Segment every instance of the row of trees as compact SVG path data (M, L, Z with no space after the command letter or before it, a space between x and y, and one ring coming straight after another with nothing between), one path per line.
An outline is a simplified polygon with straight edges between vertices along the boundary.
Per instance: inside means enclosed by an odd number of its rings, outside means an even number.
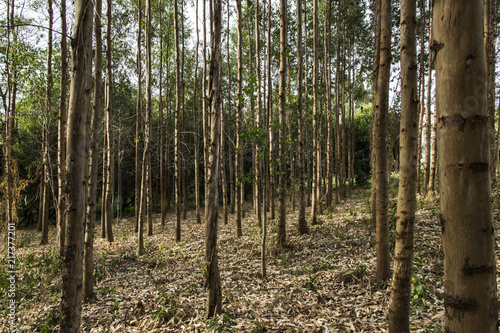
M270 0L266 8L256 3L236 1L236 22L231 25L231 6L227 5L227 19L224 23L221 0L211 0L207 16L203 1L201 62L197 3L196 8L196 41L191 51L186 44L192 33L183 4L158 1L106 3L106 16L99 0L94 5L86 0L75 1L68 107L66 101L68 78L65 0L60 2L59 86L54 90L53 55L53 3L48 0L46 66L39 67L41 52L20 40L21 27L37 23L17 15L14 0L7 3L5 66L7 92L2 92L5 114L5 210L8 222L14 221L23 190L39 184L39 198L24 201L38 202L38 225L42 232L42 245L48 241L51 191L61 253L66 258L63 274L63 331L75 331L79 326L82 280L84 301L92 297L92 259L97 189L101 184L101 237L113 242L112 224L116 208L118 218L133 202L139 254L143 253L143 225L150 236L153 232L153 212L159 206L162 226L175 193L175 240L181 240L181 221L187 217L188 194L193 192L197 223L201 223L201 197L204 193L207 261L208 317L221 312L221 292L217 258L218 205L222 202L224 223L228 223L228 212L235 212L235 236L241 236L245 194L251 192L254 212L263 231L262 273L265 277L265 245L267 214L278 219L277 245L286 244L286 198L294 209L298 201L298 232L309 232L304 208L311 202L311 223L316 224L318 215L344 198L355 182L363 182L366 163L372 157L372 198L377 231L377 277L385 281L390 275L387 210L389 162L400 167L397 239L390 317L391 331L408 331L408 299L411 276L415 198L420 172L420 149L425 142L423 191L433 193L436 155L449 171L438 168L440 174L445 256L445 288L449 328L454 327L461 316L475 316L459 305L469 301L484 316L494 310L478 300L496 300L492 235L480 230L492 230L490 177L494 175L495 147L494 108L494 61L493 32L478 40L481 5L458 2L453 6L458 19L464 6L471 12L471 46L459 54L461 36L452 36L442 22L430 29L430 52L426 53L426 17L438 17L447 5L436 5L432 16L422 0L418 19L415 2L401 2L401 93L391 107L389 97L393 48L393 12L390 0L378 0L371 5L373 27L365 24L365 2L352 0L289 4L280 0L278 29L274 29L276 16ZM41 156L39 166L22 161L24 137L36 142L33 129L41 129ZM474 144L476 156L463 156L463 147L451 148L452 140L445 137L431 146L431 123L442 131L451 125L456 132L446 134L466 145ZM37 124L27 110L36 103L36 83L45 82L45 102L39 106L41 123ZM481 198L481 229L470 225L470 215L459 212L461 207L476 207ZM46 73L34 72L43 79L24 85L20 103L16 98L22 75L31 79L29 68L46 68ZM437 113L431 122L431 77L434 61L437 69ZM131 58L131 38L115 39L118 30L126 35L136 30L137 61L125 61ZM494 31L495 3L487 2L485 31ZM476 283L480 277L485 279L464 296L454 284ZM420 27L420 74L417 78L417 22ZM452 98L445 94L450 76L456 86ZM373 79L373 108L365 83ZM418 110L421 122L426 119L425 140L419 132ZM134 188L122 182L124 174L135 177ZM102 36L102 17L106 17L105 51ZM58 117L53 116L54 98L59 100ZM455 73L450 59L465 67ZM472 257L478 243L485 244L479 255ZM473 183L475 198L456 194L469 192ZM20 54L34 62L22 67ZM472 87L477 94L471 97L461 91ZM364 143L372 131L372 151ZM131 7L135 10L137 22L130 22ZM35 178L34 170L39 170L39 183L28 181ZM95 53L92 58L92 26L94 30ZM491 328L492 321L482 317L481 322ZM373 109L372 128L363 121L370 118ZM143 93L143 65L145 65L145 97ZM102 183L98 182L98 169L102 169ZM461 107L445 109L457 101ZM467 243L466 252L456 250ZM227 59L222 58L224 41ZM102 72L105 67L105 82L102 86ZM53 176L53 166L57 166L57 177ZM468 190L453 188L459 184ZM477 236L468 230L477 228ZM209 16L209 33L205 20Z

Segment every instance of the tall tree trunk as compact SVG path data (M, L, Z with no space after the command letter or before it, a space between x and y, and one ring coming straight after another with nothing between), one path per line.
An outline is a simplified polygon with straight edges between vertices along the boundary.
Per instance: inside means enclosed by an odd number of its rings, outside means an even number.
M105 107L106 117L105 131L107 140L106 155L106 165L107 169L105 195L105 211L103 212L105 216L106 234L106 238L108 242L113 242L114 240L112 229L113 213L114 174L114 161L113 140L112 117L112 58L111 54L112 50L111 34L112 10L112 0L107 0L107 19L106 48L106 103Z
M432 60L430 56L429 59L428 77L427 86L427 102L425 112L426 123L425 124L425 132L426 134L425 139L426 143L425 148L424 171L423 190L423 194L427 195L428 189L430 170L431 139L431 101L432 72ZM432 18L432 14L429 23L429 28L430 32L429 37L429 43L431 43L433 31L432 29L433 19ZM432 7L430 12L432 13Z
M224 139L225 123L226 121L224 117L223 107L223 103L221 101L221 109L220 132L220 172L222 192L223 210L223 222L226 226L228 222L228 215L227 194L226 170L225 167L225 158Z
M326 185L326 204L329 208L332 204L333 186L332 179L333 181L333 165L334 157L333 150L334 152L333 143L333 127L331 107L331 63L330 59L331 43L331 2L329 1L325 10L324 38L325 66L326 85L327 117L327 137L326 148L327 160L326 158L327 165L326 172L327 176Z
M206 247L207 277L205 285L208 292L207 298L206 317L213 317L221 313L221 307L222 299L220 273L218 264L217 243L218 217L218 185L220 156L219 155L220 142L221 102L221 72L222 62L221 45L222 13L222 5L220 0L211 0L213 3L213 13L211 21L212 26L211 41L210 74L209 80L211 124L210 125L210 143L208 177L208 197L209 203L206 216Z
M319 167L318 161L320 161L319 153L318 114L318 38L319 40L318 31L318 0L313 0L313 51L314 55L313 70L313 162L313 182L312 191L313 193L312 198L311 221L312 226L317 224L317 219L319 202L319 184L320 180L317 171Z
M164 159L164 149L165 145L164 143L165 139L164 134L164 118L163 95L163 33L162 2L161 0L159 2L159 33L160 43L159 76L159 127L160 142L159 151L160 190L161 222L162 228L165 224L166 218L166 195ZM193 110L195 107L196 82L198 63L198 52L196 52L195 83L193 102ZM196 8L196 25L198 15L197 6ZM199 179L195 178L195 183L198 184ZM200 194L197 190L196 195ZM196 125L195 117L194 121ZM196 132L195 134L195 140L196 138Z
M242 236L242 217L243 201L242 192L243 162L243 157L241 137L242 127L242 119L243 115L242 108L243 99L242 90L242 70L243 72L242 63L242 17L241 0L236 0L237 14L237 19L238 61L238 71L237 80L238 80L237 97L236 132L236 160L235 164L237 185L236 188L236 209L235 232L236 236L238 237Z
M184 76L185 52L185 46L184 11L184 0L182 0L181 13L182 21L181 19L182 45L181 72L181 88L182 86L181 96L182 106L181 104L182 116L182 120L180 134L181 135L180 142L186 143L184 134L185 128L185 84ZM187 202L186 169L186 152L184 152L184 143L180 147L180 151L182 159L181 172L182 182L181 182L183 210L182 213L182 219L185 220L187 212Z
M42 209L40 213L42 214L42 227L41 244L48 244L48 235L49 223L48 219L49 209L50 181L51 183L49 159L50 138L49 127L49 120L51 112L51 98L53 81L52 68L52 62L53 38L52 34L53 18L52 0L48 0L47 3L48 7L49 19L48 44L47 59L47 79L45 93L45 103L43 121L43 133L44 140L42 156L43 173L42 174Z
M258 129L262 128L261 120L262 116L262 103L261 88L260 55L260 47L259 24L259 0L255 0L255 38L256 52L255 50L256 58L256 68L257 90L257 100L256 121L256 125ZM258 144L256 146L255 157L254 162L255 166L256 184L254 188L256 200L256 208L257 220L259 228L262 228L261 203L262 199L261 196L262 178L261 174L260 155L261 149Z
M174 0L174 19L175 41L176 76L176 99L175 122L175 128L174 132L175 140L174 146L175 154L175 199L176 213L175 236L176 243L181 240L181 197L180 180L181 175L180 164L180 123L181 93L180 63L179 32L179 25L178 2Z
M285 56L288 48L287 45L287 0L280 0L280 66L279 89L279 120L280 124L279 135L280 176L279 177L279 209L278 207L279 216L277 228L277 242L278 246L284 246L286 242L286 209L285 205L286 185L286 170L287 172L285 157L284 157L286 149L286 75L287 69Z
M141 0L137 0L138 8L138 26L137 49L137 64L138 86L138 92L136 110L136 127L135 150L135 220L135 231L138 232L139 218L139 212L141 203L140 198L141 194L141 182L142 176L140 172L141 168L140 156L141 152L141 131L142 126L141 122L142 116L142 62L141 58L142 20L142 5Z
M275 170L274 151L274 147L273 112L273 88L271 73L271 65L272 67L271 58L272 47L271 40L271 31L272 5L270 0L268 2L267 32L267 60L268 66L267 70L268 82L268 99L267 108L269 128L269 189L270 211L270 215L271 220L275 220Z
M402 79L401 90L401 109L400 140L400 176L398 198L396 236L396 243L394 259L394 268L392 284L392 289L389 307L389 332L410 332L409 321L413 252L413 238L415 218L417 169L416 171L417 151L418 119L418 95L417 72L416 41L416 0L404 0L401 4L401 72Z
M297 59L298 63L297 84L297 107L298 129L298 147L299 169L298 176L299 174L299 197L298 195L299 206L298 221L297 226L299 234L306 234L308 231L307 223L305 217L305 188L304 143L304 135L302 98L303 82L303 63L302 59L304 55L302 44L302 0L297 0Z
M376 176L376 218L377 258L377 271L376 275L379 280L385 280L389 278L390 271L389 254L388 215L387 211L388 203L388 175L387 156L388 102L391 56L391 0L381 0L380 33L380 62L378 68L377 81L377 89L375 99L375 135L374 140L375 144Z
M88 177L89 181L86 196L86 209L85 232L84 251L83 274L83 298L84 302L89 302L93 296L93 254L94 228L96 220L96 206L97 178L99 143L98 139L101 119L102 105L102 27L101 19L102 11L102 0L95 1L95 20L94 25L95 43L95 70L94 93L94 100L93 111L90 126L89 158Z
M65 236L65 224L64 213L66 205L65 204L65 195L63 191L65 182L65 171L64 171L66 151L65 141L66 137L67 109L67 98L68 72L67 51L68 53L67 39L66 0L61 0L60 6L61 24L61 50L60 89L59 106L58 129L58 190L57 213L57 219L59 247L61 256L64 248Z
M236 184L234 171L235 167L233 163L233 153L234 137L235 139L233 128L229 127L231 128L227 132L231 134L228 156L229 154L229 173L230 179L229 183L230 189L230 198L231 206L230 208L231 214L235 214L235 198ZM227 49L227 60L228 82L228 114L229 124L231 127L232 119L232 112L231 103L232 99L231 94L232 83L231 78L230 46L230 38L228 38L226 43ZM227 19L227 30L229 35L230 27L230 5L228 2Z
M62 271L62 286L60 331L66 333L76 332L80 330L82 302L82 284L83 250L85 213L85 185L85 165L87 140L86 125L88 109L90 108L90 87L92 39L93 2L88 0L75 0L75 12L72 55L73 70L70 86L68 118L67 153L66 168L67 211L65 215L66 221L66 238Z
M146 170L146 183L141 187L146 187L147 191L146 192L147 222L148 230L147 235L150 236L153 234L152 211L152 176L151 149L150 145L151 139L151 124L152 102L152 84L151 80L152 62L152 51L151 40L152 28L151 24L152 20L151 15L151 0L146 0L146 68L146 105L145 128L145 145L144 149L146 158L145 162L147 163Z
M193 90L193 112L194 134L194 153L195 175L195 196L196 218L196 223L201 224L200 202L199 173L199 156L198 137L197 102L197 95L198 83L197 79L198 73L198 67L199 63L198 59L199 51L199 40L198 17L198 2L196 2L196 34L197 38L196 43L195 64Z
M421 176L421 162L422 148L421 150L422 142L423 118L425 107L424 98L425 100L425 68L424 64L425 44L425 38L424 40L426 25L426 21L425 0L419 0L421 22L420 25L420 37L421 41L420 48L420 55L419 60L420 64L419 81L419 120L418 145L417 152L418 156L417 161L417 193L421 193L421 184L420 180Z
M340 183L341 179L341 153L340 120L341 96L341 66L340 68L341 60L341 35L342 31L341 27L342 23L341 10L341 1L339 1L338 4L337 33L336 67L335 92L335 142L336 140L335 150L335 200L337 204L340 201L341 197Z
M438 143L441 220L442 236L444 256L444 277L445 331L450 332L498 332L497 288L496 273L494 231L492 217L489 130L489 117L486 105L487 97L486 93L484 44L482 24L483 20L483 12L482 1L461 1L435 1L433 10L434 30L432 43L435 54L436 82L436 100L438 115Z
M207 104L207 92L206 88L207 78L207 70L206 47L206 4L203 0L203 64L202 97L202 105L203 139L203 143L204 165L204 207L205 205L204 215L206 215L208 202L207 198L208 192L207 188L208 180L208 142L209 138L208 127L208 122L207 115L208 117Z
M434 113L433 131L432 142L432 154L431 158L430 171L428 191L428 197L430 201L435 201L435 187L436 177L437 155L437 113L435 108Z

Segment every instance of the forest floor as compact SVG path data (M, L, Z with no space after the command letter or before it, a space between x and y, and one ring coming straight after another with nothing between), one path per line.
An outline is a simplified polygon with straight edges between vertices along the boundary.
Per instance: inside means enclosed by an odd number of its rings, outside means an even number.
M189 212L186 220L182 222L182 242L174 242L174 215L169 213L165 228L160 227L159 215L154 216L154 236L145 236L146 255L136 256L137 242L133 227L133 218L123 219L114 228L115 242L110 244L98 237L95 242L95 296L91 303L83 305L82 318L82 332L351 332L385 332L387 327L388 304L390 296L390 283L378 283L375 278L375 229L370 220L368 196L370 192L366 189L355 189L348 199L320 216L318 225L310 226L310 234L300 236L296 230L296 213L289 210L287 215L288 247L280 250L274 245L275 221L270 221L268 226L267 277L263 280L260 275L260 233L252 214L248 213L243 222L243 237L235 238L232 214L228 225L220 224L218 245L223 297L223 315L209 320L204 317L206 297L204 286L205 226L196 224L193 212ZM56 249L55 229L51 229L49 245L39 246L40 234L31 229L17 231L16 321L19 332L57 332L60 317L61 277L62 262ZM414 332L443 332L443 258L438 217L438 205L419 199L415 235L415 260L411 317L411 327ZM0 247L1 258L0 331L7 332L7 253L5 240ZM390 204L390 226L394 232L396 200L393 189ZM394 248L394 237L391 231L391 253ZM495 235L499 236L498 218ZM98 227L95 235L101 235Z

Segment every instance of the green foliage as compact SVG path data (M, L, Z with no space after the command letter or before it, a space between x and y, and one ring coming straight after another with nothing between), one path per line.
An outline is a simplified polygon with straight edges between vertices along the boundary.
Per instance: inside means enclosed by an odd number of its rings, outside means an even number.
M234 325L234 321L235 317L233 313L230 311L226 312L220 316L206 319L205 322L210 331L219 333L226 332L232 332L232 325Z
M425 263L418 255L414 255L414 271L412 275L411 292L412 297L411 300L411 305L420 309L423 310L425 306L425 302L427 299L427 287L423 281L425 274L422 268Z

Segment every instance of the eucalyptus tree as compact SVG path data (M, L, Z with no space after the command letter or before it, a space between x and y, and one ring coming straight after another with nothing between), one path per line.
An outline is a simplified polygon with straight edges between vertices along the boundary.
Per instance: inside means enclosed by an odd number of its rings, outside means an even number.
M67 97L68 75L68 61L67 30L66 0L61 0L60 5L61 29L61 47L60 74L60 91L58 117L57 163L58 169L58 189L57 212L57 221L58 231L59 249L61 254L64 247L65 237L65 221L64 217L65 205L65 196L63 191L65 182L65 171L64 171L66 152L65 140L66 136L67 110ZM102 61L102 51L101 53L101 63ZM102 71L102 63L101 65L101 73Z
M387 211L388 203L388 177L387 154L388 103L391 57L391 0L380 0L380 29L380 37L378 41L379 62L377 68L378 72L376 75L376 89L374 98L375 126L374 138L376 185L376 233L377 271L376 275L378 279L385 280L389 278L390 271L389 256L388 215Z
M48 233L49 223L48 219L50 199L50 174L51 174L49 161L50 145L50 138L49 127L51 108L51 98L53 82L52 65L53 41L52 26L53 28L53 15L52 0L48 0L47 5L49 17L48 32L47 66L47 77L45 93L45 103L43 119L42 167L41 190L41 208L39 213L41 216L41 225L42 229L41 244L48 244Z
M489 117L486 102L485 61L483 31L483 2L479 0L457 0L455 1L435 1L433 10L434 30L432 43L435 56L436 80L436 102L438 106L438 127L439 185L444 266L445 332L498 332L498 319L495 246L492 207L491 176L490 172Z
M179 24L178 1L174 0L174 18L175 40L175 52L176 72L175 76L176 104L175 114L174 147L175 173L174 180L175 178L175 204L176 214L175 235L175 239L178 243L181 239L181 202L180 195L181 197L180 180L181 175L180 164L180 121L181 97L180 55Z
M206 317L213 317L221 313L222 298L220 273L218 264L217 241L218 219L218 189L220 158L219 154L220 142L220 131L222 107L221 102L221 88L222 46L221 42L222 26L222 0L211 0L213 11L211 18L211 40L210 73L208 86L209 90L210 112L210 135L208 175L207 194L208 203L206 214L206 248L205 248L207 267L206 284L207 294Z
M319 150L318 105L318 77L319 73L318 68L318 43L319 39L318 32L318 0L313 0L313 58L314 56L313 65L313 115L312 113L313 121L313 161L313 175L311 219L311 224L313 225L317 224L317 216L319 212L319 186L320 182L318 169L321 159Z
M237 75L237 100L236 123L236 155L235 164L237 185L236 188L236 197L235 201L236 205L235 233L238 237L242 236L242 224L241 226L243 204L242 189L243 165L243 147L241 138L243 114L242 106L243 102L242 87L243 82L242 45L242 15L241 0L236 0L237 16L237 60L238 64Z
M417 65L416 46L416 2L412 0L404 0L401 4L401 73L402 81L400 137L400 176L398 198L396 234L396 243L394 259L394 268L392 284L392 289L389 307L389 332L410 332L409 321L413 258L413 238L415 218L417 173L416 165L417 157L418 113Z
M65 333L76 332L80 330L82 304L82 291L83 241L85 217L85 188L81 185L85 182L86 151L88 136L86 132L86 124L88 111L90 107L91 84L89 79L92 63L92 38L93 2L89 0L75 0L75 19L72 48L72 62L73 66L69 96L67 150L66 169L67 211L65 215L66 221L66 238L62 271L61 316L60 331Z
M285 157L286 145L286 105L287 101L286 94L286 75L287 69L285 56L288 50L287 39L287 0L280 0L280 64L279 87L279 121L280 125L279 134L279 151L280 161L279 165L280 169L279 182L279 198L277 234L277 244L280 246L284 246L286 242L286 209L285 205L286 185L286 173L287 173Z
M89 163L87 176L89 180L86 196L86 211L85 230L83 276L83 298L84 302L89 302L93 296L93 255L94 227L96 219L96 206L97 178L99 142L98 137L100 129L102 106L102 24L101 20L102 12L102 0L95 0L95 7L94 31L95 43L95 60L94 96L94 100L89 131L90 142L89 143Z

